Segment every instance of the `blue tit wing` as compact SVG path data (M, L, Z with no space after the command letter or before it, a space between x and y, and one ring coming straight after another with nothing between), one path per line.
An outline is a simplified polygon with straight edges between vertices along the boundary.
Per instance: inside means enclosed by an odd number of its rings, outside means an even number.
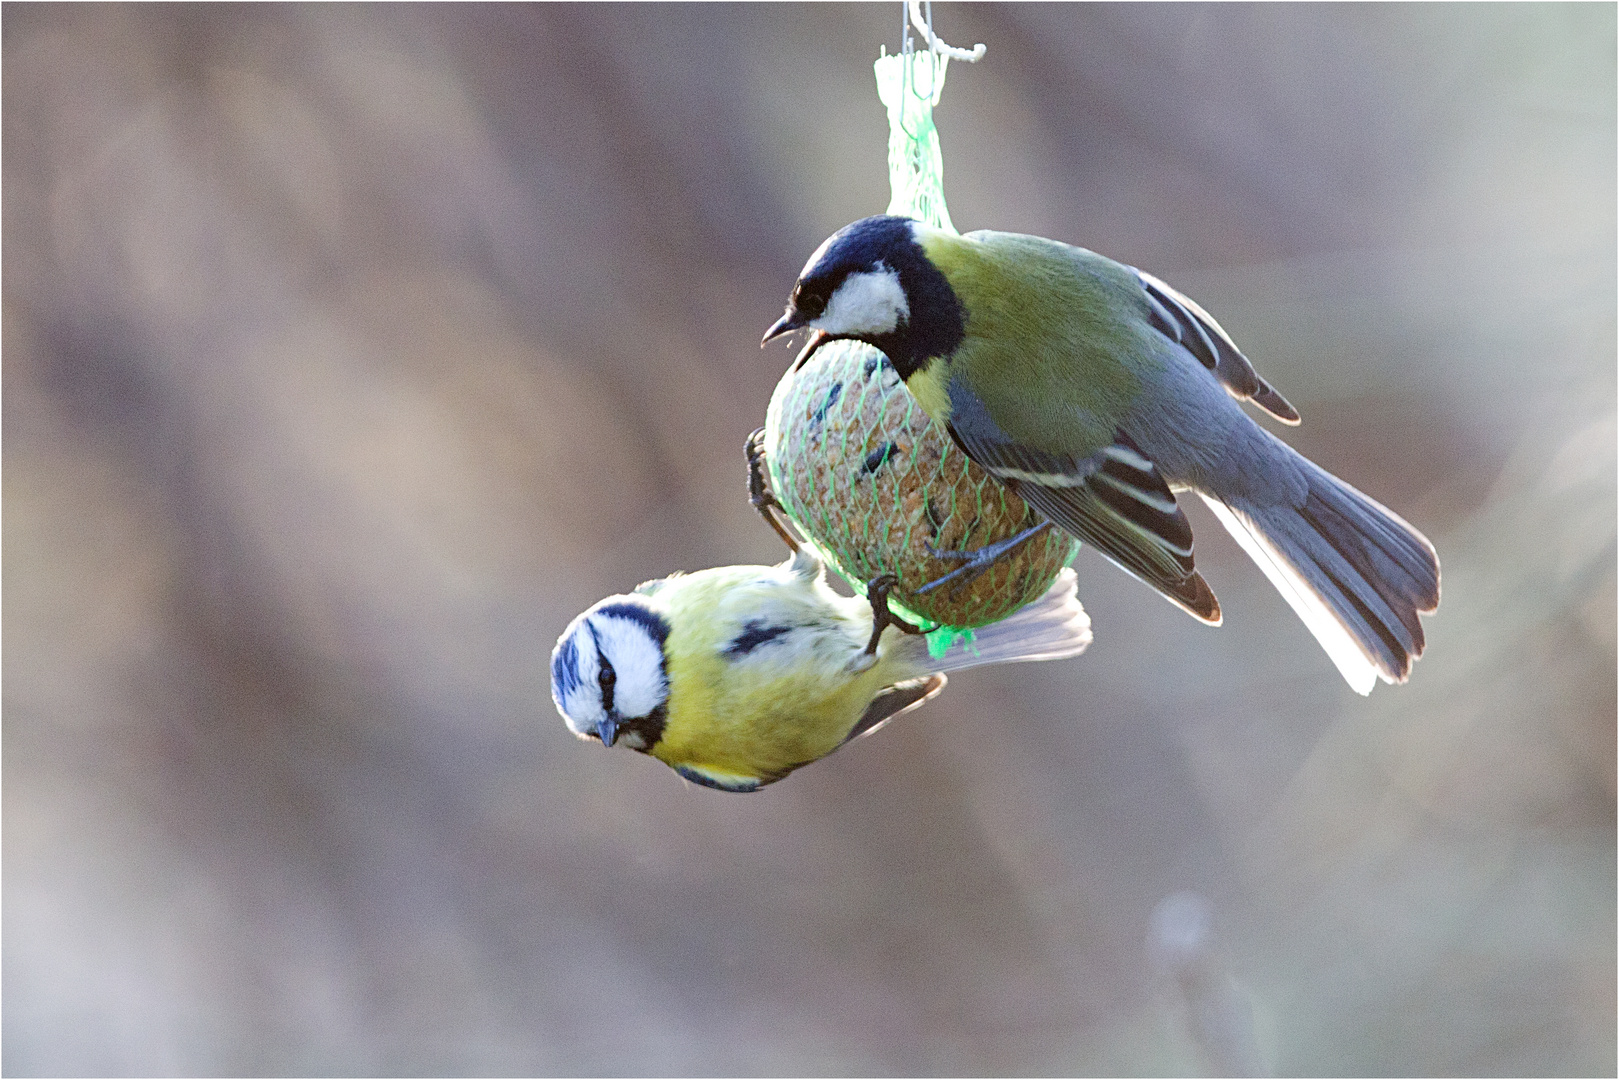
M1262 379L1219 324L1197 304L1150 274L1131 268L1139 279L1147 299L1150 324L1163 335L1178 343L1215 374L1231 395L1240 400L1250 400L1283 423L1296 426L1300 421L1299 413L1283 396Z
M1048 518L1203 621L1218 624L1221 617L1218 601L1194 567L1192 529L1168 485L1154 464L1124 432L1118 431L1112 444L1081 458L1049 452L1022 444L999 427L965 381L955 378L950 383L951 415L947 430L971 460L1002 481Z
M942 691L948 680L943 673L935 673L927 676L900 682L890 686L878 693L844 740L844 744L856 738L869 734L898 715L919 707Z

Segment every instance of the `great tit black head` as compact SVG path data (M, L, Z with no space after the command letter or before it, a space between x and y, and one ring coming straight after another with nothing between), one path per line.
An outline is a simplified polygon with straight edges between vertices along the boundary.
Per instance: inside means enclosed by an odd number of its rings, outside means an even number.
M886 215L866 218L848 225L827 239L810 257L793 288L784 315L765 333L764 342L794 330L807 328L815 332L798 361L802 364L823 342L840 339L861 340L885 352L903 378L936 357L949 355L964 337L964 311L946 277L929 258L920 240L922 224L912 219Z
M552 657L552 695L569 728L581 738L596 738L609 747L621 740L629 747L646 753L661 739L666 720L669 683L664 647L670 630L664 617L636 596L610 596L576 618L559 640Z

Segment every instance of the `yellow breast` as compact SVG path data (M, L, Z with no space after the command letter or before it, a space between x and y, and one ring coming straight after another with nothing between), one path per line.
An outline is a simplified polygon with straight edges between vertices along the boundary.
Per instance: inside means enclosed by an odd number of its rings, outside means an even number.
M690 575L670 601L671 634L666 644L671 688L664 734L651 753L673 767L695 768L707 774L770 781L839 747L880 689L913 673L896 673L881 661L861 671L851 666L862 650L871 625L863 600L838 597L818 579L805 583L779 567L736 567Z

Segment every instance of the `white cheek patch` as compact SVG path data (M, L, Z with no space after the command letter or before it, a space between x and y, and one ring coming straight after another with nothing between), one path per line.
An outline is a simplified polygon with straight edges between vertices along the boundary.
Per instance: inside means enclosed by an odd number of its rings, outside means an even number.
M836 335L878 335L890 332L909 317L909 307L896 270L880 265L876 270L850 274L832 295L822 316L810 324L814 328Z
M621 717L632 718L644 717L667 700L668 690L663 669L663 655L660 643L651 636L644 625L630 619L596 614L588 620L598 645L615 670L614 711Z

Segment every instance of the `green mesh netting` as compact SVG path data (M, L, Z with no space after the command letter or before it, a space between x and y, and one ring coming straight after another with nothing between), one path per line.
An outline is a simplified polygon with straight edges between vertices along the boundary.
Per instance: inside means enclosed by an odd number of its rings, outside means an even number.
M765 444L772 488L794 522L829 564L857 588L879 574L892 573L900 580L893 606L904 616L960 630L995 622L1041 595L1077 550L1077 543L1061 531L1049 531L1026 542L958 590L916 595L916 591L958 565L932 552L972 550L1015 535L1042 520L1025 502L973 463L921 409L879 351L861 343L842 341L823 345L804 367L779 383L767 414Z
M802 368L787 373L775 389L767 415L765 445L772 487L790 518L825 561L857 589L879 574L893 573L900 581L890 603L899 614L933 629L928 643L936 656L977 627L1002 619L1042 594L1078 551L1078 542L1053 529L1021 545L963 588L916 596L916 590L957 567L928 550L968 550L1008 538L1043 519L1022 500L966 458L941 427L927 418L879 350L858 342L838 341L822 346ZM889 162L892 200L887 213L910 216L953 232L942 189L942 156L931 113L943 87L947 57L920 51L877 60L877 85L890 119Z
M955 232L944 200L942 177L942 154L932 112L942 93L949 58L925 50L880 58L875 65L879 96L888 111L890 129L888 152L891 198L887 214L912 217L943 230Z

